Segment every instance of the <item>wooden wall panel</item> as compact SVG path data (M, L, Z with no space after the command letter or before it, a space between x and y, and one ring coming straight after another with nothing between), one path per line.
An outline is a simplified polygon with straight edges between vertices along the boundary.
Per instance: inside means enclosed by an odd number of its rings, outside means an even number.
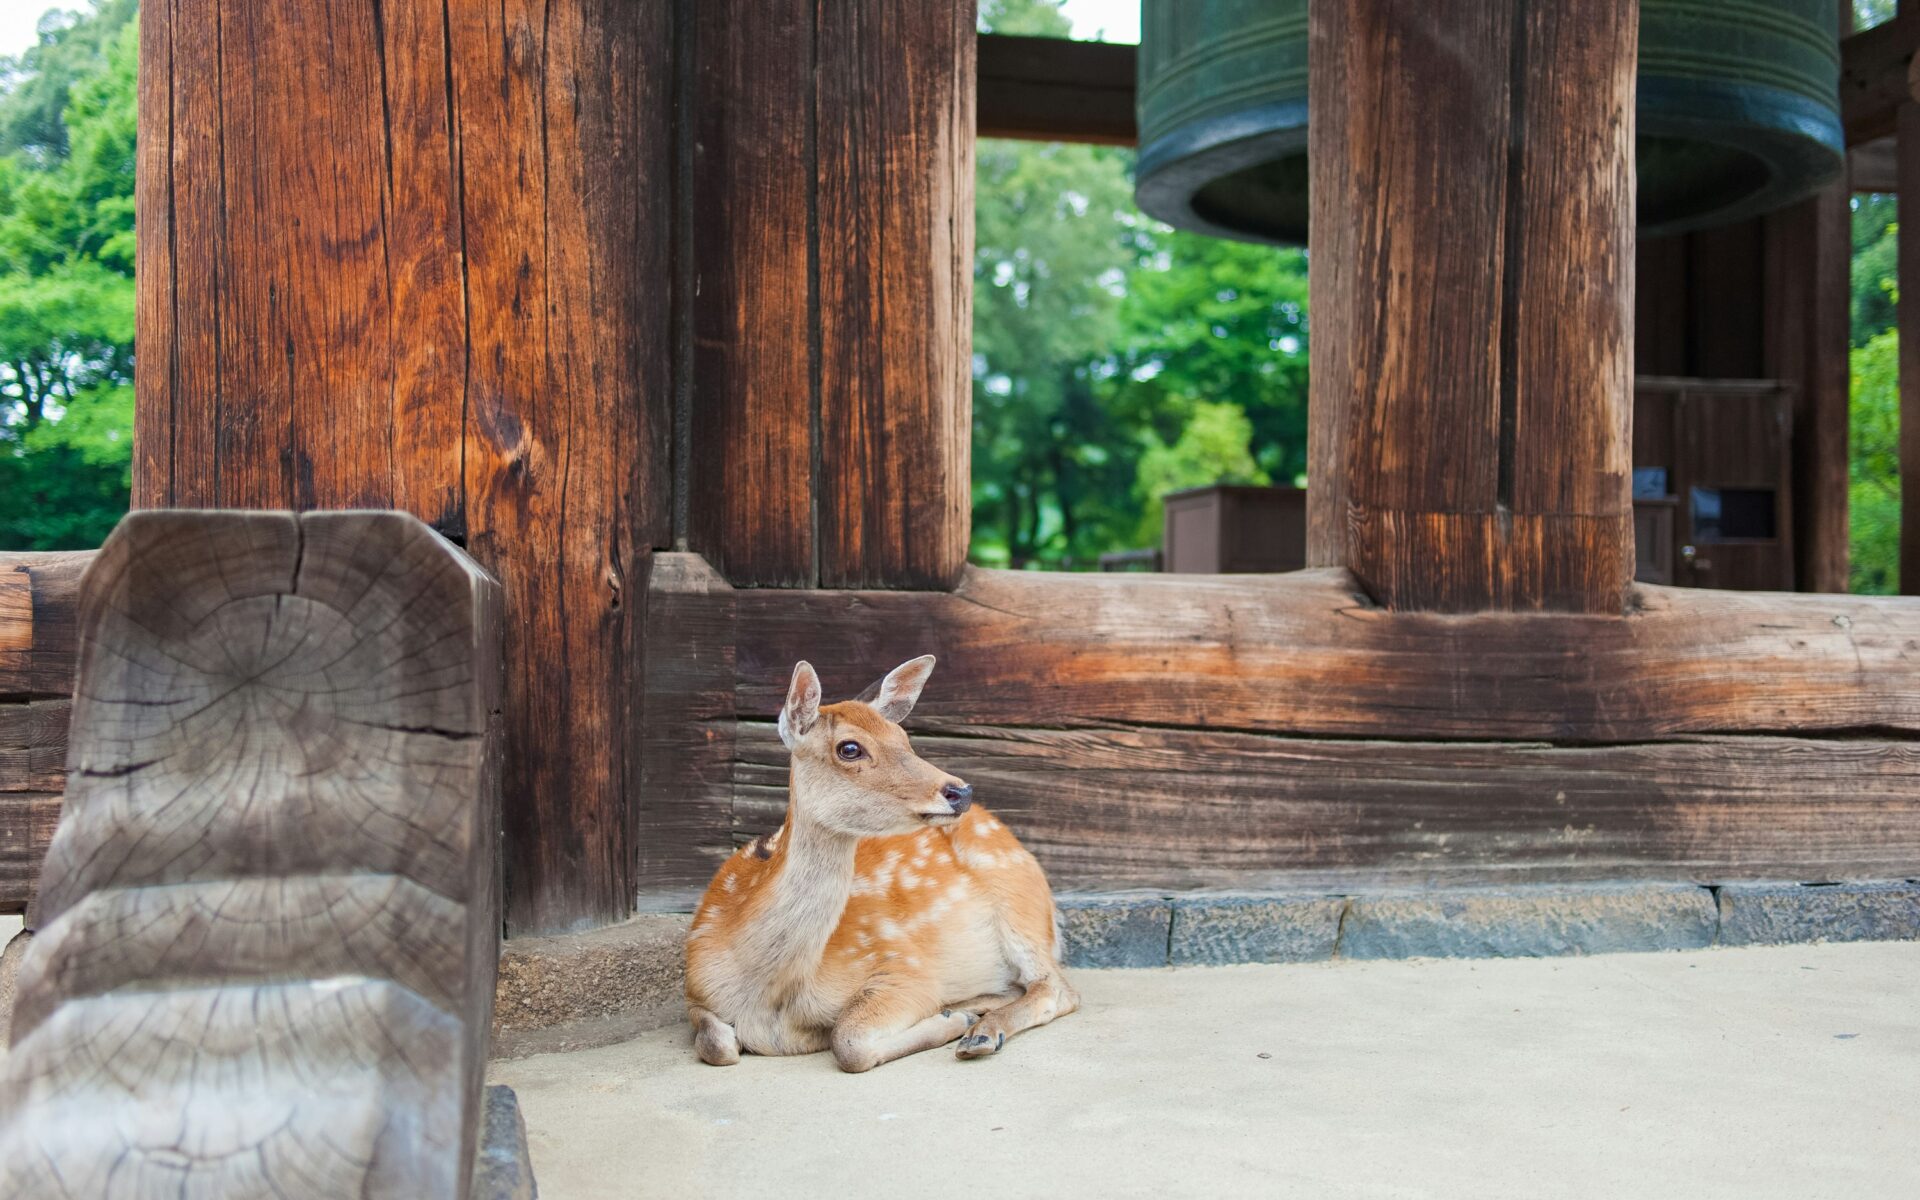
M1141 728L1060 729L973 725L945 732L937 725L913 734L917 752L964 779L1042 861L1056 889L1390 887L1644 878L1712 883L1744 879L1901 878L1920 868L1920 744L1865 740L1703 738L1638 745L1570 748L1538 743L1328 741L1219 732ZM741 727L735 806L741 838L777 829L785 799L785 752L769 723L748 723Z
M691 150L691 247L696 283L690 303L692 328L688 543L736 585L807 586L816 580L814 457L818 406L814 181L815 4L808 0L765 0L748 5L702 4L683 7L692 23Z
M622 916L631 904L633 854L626 821L638 654L637 596L650 550L670 543L671 387L672 43L667 0L573 0L481 6L412 0L171 1L143 11L136 505L286 508L402 506L464 544L500 578L507 597L508 729L505 771L509 921L516 931L551 930Z
M746 6L693 6L690 246L696 283L691 309L687 543L737 586L950 586L964 562L969 532L974 31L971 0L907 5L881 0L828 5L770 0Z
M819 586L951 587L966 559L970 519L970 440L975 44L973 3L961 0L905 5L889 0L821 6L817 154L820 341Z
M1316 354L1313 375L1314 462L1345 475L1341 485L1315 501L1316 562L1326 562L1323 531L1345 526L1346 563L1370 594L1391 608L1461 611L1496 608L1618 612L1632 572L1632 523L1628 487L1632 302L1634 73L1638 6L1621 0L1574 5L1486 0L1451 7L1446 15L1402 0L1318 0L1312 5L1314 230L1342 248L1352 274L1315 276L1316 343L1349 347L1339 354ZM1343 491L1344 513L1327 513L1330 497Z
M1803 591L1844 592L1849 581L1849 409L1850 373L1851 217L1847 187L1841 183L1814 197L1766 218L1765 335L1766 375L1793 385L1792 454L1793 536L1796 586Z

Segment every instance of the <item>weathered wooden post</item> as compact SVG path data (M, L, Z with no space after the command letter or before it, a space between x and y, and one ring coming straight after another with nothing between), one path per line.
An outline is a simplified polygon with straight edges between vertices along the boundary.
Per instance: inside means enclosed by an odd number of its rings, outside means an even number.
M0 1193L10 1197L311 1196L465 1200L475 1149L500 927L498 886L499 586L418 520L397 513L147 513L127 517L103 549L83 583L80 662L64 812L42 876L39 931L23 962L0 1103Z
M1347 566L1378 602L1394 609L1621 611L1633 568L1630 463L1634 215L1634 71L1639 8L1633 0L1467 0L1438 7L1420 0L1314 0L1311 10L1312 357L1310 563Z

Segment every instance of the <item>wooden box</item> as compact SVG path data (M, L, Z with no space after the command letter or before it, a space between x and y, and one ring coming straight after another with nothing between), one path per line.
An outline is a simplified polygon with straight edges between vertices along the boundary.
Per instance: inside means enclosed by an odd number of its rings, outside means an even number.
M1302 488L1218 485L1171 493L1164 497L1164 534L1165 570L1174 573L1258 573L1292 571L1305 567L1306 495Z

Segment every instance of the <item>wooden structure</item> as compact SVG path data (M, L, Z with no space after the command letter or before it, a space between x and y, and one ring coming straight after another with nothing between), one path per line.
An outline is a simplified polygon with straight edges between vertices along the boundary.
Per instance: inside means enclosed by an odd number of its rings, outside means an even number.
M35 938L23 961L0 1102L0 1192L17 1197L316 1195L465 1200L475 1154L499 933L497 846L500 590L475 564L410 517L389 513L255 514L138 513L122 523L88 571L81 601L81 649L65 809L47 863Z
M1764 381L1715 381L1645 378L1636 379L1633 428L1635 477L1636 546L1639 561L1648 567L1635 576L1646 581L1743 590L1790 590L1794 582L1791 470L1793 396L1790 389Z
M1164 569L1171 572L1208 574L1280 572L1298 570L1306 565L1306 491L1297 488L1217 485L1174 492L1164 496Z
M142 505L400 506L429 521L501 577L507 637L504 778L508 927L515 933L571 928L685 902L737 840L770 828L781 792L770 722L793 658L809 657L836 693L923 651L944 665L915 719L928 754L974 780L1067 887L1325 884L1639 876L1717 880L1910 874L1919 867L1917 611L1901 600L1634 588L1627 424L1634 375L1775 379L1792 389L1791 543L1798 587L1835 592L1845 585L1847 232L1844 188L1746 223L1634 245L1625 96L1635 5L1467 0L1455 14L1488 47L1469 80L1420 6L1385 0L1314 4L1315 61L1405 86L1361 91L1316 78L1315 192L1331 209L1315 252L1314 570L1269 578L1044 577L967 569L969 238L976 72L971 6L570 0L489 8L275 0L224 20L213 0L180 0L143 18L138 499ZM1849 129L1891 131L1920 16L1845 43L1842 106ZM983 128L1042 135L1065 80L985 38L981 77L1039 81L981 102ZM1125 137L1109 47L1069 134ZM1362 161L1372 147L1402 175L1377 178ZM1447 100L1400 112L1396 94Z

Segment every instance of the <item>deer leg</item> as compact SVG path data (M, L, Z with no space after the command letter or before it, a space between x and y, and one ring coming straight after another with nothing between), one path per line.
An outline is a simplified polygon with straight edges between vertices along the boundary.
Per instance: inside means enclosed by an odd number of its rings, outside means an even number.
M740 1056L740 1045L734 1028L703 1007L690 1006L688 1013L693 1030L696 1051L701 1060L711 1065L733 1065L738 1063Z
M833 1028L831 1047L837 1063L845 1072L861 1073L888 1061L950 1043L979 1019L977 1013L961 1009L945 1008L926 1016L924 997L895 990L867 991L850 1005Z
M996 1053L1008 1038L1024 1030L1042 1025L1076 1010L1080 1004L1077 993L1056 968L1028 984L1024 995L1011 1003L988 1012L960 1041L956 1049L956 1057L963 1059L979 1058Z

